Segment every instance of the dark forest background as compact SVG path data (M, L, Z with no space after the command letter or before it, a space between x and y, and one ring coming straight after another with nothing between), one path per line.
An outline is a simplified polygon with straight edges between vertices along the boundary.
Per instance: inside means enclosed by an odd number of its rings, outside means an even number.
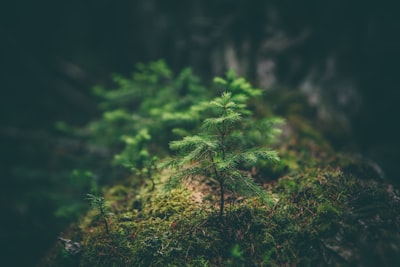
M262 87L278 86L304 92L315 109L318 121L334 123L344 134L339 138L327 128L325 132L339 151L356 153L380 166L386 179L398 184L400 171L398 167L400 96L398 77L400 38L400 18L395 1L328 1L194 0L151 0L111 1L72 0L68 1L10 1L0 4L0 184L1 218L0 231L2 262L8 262L15 266L32 266L56 239L57 235L69 222L55 219L53 215L56 205L46 197L58 184L49 178L48 173L55 173L62 163L57 160L51 144L58 136L53 125L60 120L80 126L98 114L96 103L90 92L93 85L100 84L110 86L110 74L115 73L130 75L136 63L163 58L176 71L187 66L192 67L195 73L206 79L222 74L230 67Z

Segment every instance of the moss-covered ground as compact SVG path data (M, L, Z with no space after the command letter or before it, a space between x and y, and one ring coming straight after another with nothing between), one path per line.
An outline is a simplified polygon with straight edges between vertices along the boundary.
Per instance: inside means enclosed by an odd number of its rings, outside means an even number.
M359 159L335 153L319 134L302 117L288 117L282 138L276 148L283 160L273 166L262 166L255 176L271 197L272 203L263 203L256 198L244 198L232 194L227 196L227 210L222 220L218 217L217 200L209 192L216 189L211 185L189 182L167 193L163 188L169 171L161 171L155 175L155 187L150 183L135 184L123 183L103 188L102 192L113 215L108 218L110 233L106 233L104 225L96 216L96 210L91 210L61 235L81 244L83 250L75 256L67 253L62 243L57 243L43 260L40 266L379 266L393 266L400 258L400 212L399 198L395 189L383 181L373 167Z

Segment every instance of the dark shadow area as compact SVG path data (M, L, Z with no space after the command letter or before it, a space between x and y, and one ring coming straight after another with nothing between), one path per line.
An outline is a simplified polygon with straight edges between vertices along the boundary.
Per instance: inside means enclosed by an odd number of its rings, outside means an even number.
M91 93L92 86L97 84L110 85L110 74L130 75L136 63L163 58L175 71L189 65L197 75L207 78L221 74L230 67L262 87L281 86L304 92L316 110L321 128L339 150L357 153L379 165L388 180L400 184L397 152L400 147L398 117L400 110L397 66L400 60L400 19L394 1L251 1L237 0L177 1L148 0L124 1L82 1L73 0L65 2L45 1L12 1L0 4L0 89L0 172L1 218L0 233L2 262L9 266L32 266L56 240L57 234L71 221L53 217L59 203L56 192L75 197L74 193L60 188L66 178L57 174L67 168L62 161L66 160L63 153L57 150L55 123L60 120L80 126L98 114L96 103Z

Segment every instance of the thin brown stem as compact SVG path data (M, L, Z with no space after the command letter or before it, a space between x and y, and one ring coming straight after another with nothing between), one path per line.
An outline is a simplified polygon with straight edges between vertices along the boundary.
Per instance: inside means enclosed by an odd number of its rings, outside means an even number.
M217 168L216 170L216 166L213 155L212 154L210 150L209 152L209 156L212 164L212 168L216 179L218 180L220 189L220 210L219 215L221 219L222 219L224 211L224 181L223 177L219 174Z
M225 205L224 200L224 180L222 179L219 180L220 192L220 213L219 215L221 219L222 219L224 211L224 203Z

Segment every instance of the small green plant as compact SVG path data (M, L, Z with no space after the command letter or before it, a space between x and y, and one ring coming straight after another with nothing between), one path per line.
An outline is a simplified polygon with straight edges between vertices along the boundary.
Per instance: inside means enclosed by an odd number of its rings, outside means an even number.
M98 210L99 214L98 214L102 220L104 224L105 229L107 234L109 234L109 224L107 218L113 214L108 211L104 197L99 196L92 194L87 194L87 198L86 199L90 201L92 207L96 208Z
M178 141L174 141L170 143L170 148L179 154L166 164L179 170L171 178L170 182L172 186L177 185L182 179L189 178L195 178L205 177L209 180L217 182L219 189L219 215L222 220L224 212L225 198L226 190L247 195L257 195L266 199L265 191L256 184L253 180L250 173L246 167L252 166L260 160L275 161L279 160L277 153L264 147L253 147L249 146L254 130L250 126L254 125L249 117L251 111L247 109L245 103L248 97L243 94L238 94L234 95L229 92L224 92L221 96L208 103L205 109L211 113L209 117L204 120L198 134L191 136L187 136ZM221 77L219 81L225 81Z
M125 144L124 150L120 153L114 156L113 164L121 165L132 170L137 177L144 178L150 180L152 184L152 190L155 186L155 183L153 175L157 170L156 166L157 156L153 156L149 151L148 147L152 138L149 133L147 128L142 129L134 136L123 135L121 138Z

